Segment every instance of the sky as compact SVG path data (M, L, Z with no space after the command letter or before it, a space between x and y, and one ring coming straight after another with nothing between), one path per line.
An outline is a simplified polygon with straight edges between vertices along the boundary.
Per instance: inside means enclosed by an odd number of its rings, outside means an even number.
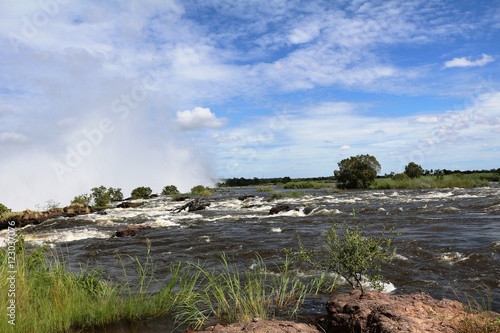
M0 1L0 202L14 209L34 208L52 200L67 206L73 197L101 185L121 188L126 197L134 187L147 186L159 193L165 185L175 185L183 192L197 185L212 186L221 179L238 177L310 177L331 176L342 159L362 154L374 155L382 166L381 174L401 171L412 161L427 169L495 169L500 167L500 0L329 1L259 0L134 0L55 0Z

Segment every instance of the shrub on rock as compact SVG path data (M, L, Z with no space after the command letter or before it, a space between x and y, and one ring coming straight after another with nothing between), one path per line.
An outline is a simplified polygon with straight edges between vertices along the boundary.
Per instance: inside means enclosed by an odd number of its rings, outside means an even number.
M162 195L166 195L170 196L172 195L176 195L180 193L176 186L174 185L169 185L164 187L161 193Z
M149 187L136 187L131 193L132 200L133 199L147 199L151 196L152 192L152 189Z

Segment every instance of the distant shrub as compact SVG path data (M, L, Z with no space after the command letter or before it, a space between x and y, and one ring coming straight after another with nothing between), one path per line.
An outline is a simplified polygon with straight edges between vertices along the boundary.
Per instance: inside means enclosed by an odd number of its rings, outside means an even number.
M91 194L93 201L93 206L96 207L103 208L109 206L109 205L111 201L111 195L108 189L104 186L99 186L101 187L96 187L91 189Z
M11 212L11 209L10 209L1 203L0 204L0 215L1 217L4 213Z
M168 196L176 195L180 193L176 186L174 185L169 185L164 187L161 193L163 195L170 195Z
M406 173L399 173L395 174L392 178L393 180L398 181L402 181L406 180L410 178Z
M79 204L87 206L90 206L92 200L92 196L89 194L82 194L74 197L74 198L71 202L71 204Z
M270 200L282 199L289 198L298 198L302 197L306 195L306 193L300 192L290 192L286 193L277 191L278 192L274 192L267 198Z
M152 192L152 189L149 187L136 187L131 193L132 200L133 199L147 199L151 196Z
M257 188L257 191L260 192L271 192L273 190L271 186L261 186Z
M46 201L44 205L40 204L35 205L35 208L40 211L47 211L52 209L61 207L61 203L54 201L56 200L50 199Z
M208 188L201 185L200 185L193 187L191 190L191 194L199 196L208 196L212 195L212 191Z

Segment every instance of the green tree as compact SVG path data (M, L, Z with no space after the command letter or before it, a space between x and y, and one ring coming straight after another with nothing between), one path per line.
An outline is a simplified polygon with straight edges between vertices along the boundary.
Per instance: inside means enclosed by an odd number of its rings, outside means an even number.
M4 213L11 212L11 209L10 209L4 205L5 204L0 203L0 215L1 217Z
M353 289L359 289L363 292L364 290L362 282L367 279L371 287L378 290L383 288L381 272L382 265L390 260L396 252L396 248L393 244L394 239L393 228L387 230L385 226L380 234L368 236L364 233L366 225L359 225L355 220L353 224L333 224L331 228L325 231L325 237L324 239L327 255L311 250L306 249L299 239L299 250L297 253L298 260L307 262L317 269L327 272L332 272L341 276L350 284Z
M94 205L92 206L102 208L109 206L109 205L111 201L111 195L108 189L104 186L99 186L101 187L96 187L91 189L91 194L93 199Z
M419 178L423 173L423 168L419 165L413 162L411 162L405 167L405 171L404 172L408 177L413 178Z
M152 189L149 187L136 187L131 193L132 200L133 199L147 199L151 196L152 192Z
M375 157L370 155L357 155L343 160L338 163L339 169L334 171L334 175L337 182L337 187L347 189L359 189L368 188L371 183L375 180L377 173L381 171L381 166Z
M110 187L108 190L108 191L110 195L111 201L121 201L123 200L123 196L122 189L120 188L114 188Z
M176 186L174 185L169 185L164 187L161 193L163 195L176 195L180 193Z

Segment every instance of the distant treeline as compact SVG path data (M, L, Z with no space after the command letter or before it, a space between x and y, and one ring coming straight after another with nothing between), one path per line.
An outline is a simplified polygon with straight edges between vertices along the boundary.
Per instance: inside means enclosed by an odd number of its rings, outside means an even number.
M293 179L287 176L286 177L268 178L256 178L258 177L250 178L233 178L227 179L219 183L219 186L247 186L258 185L281 184L285 184L294 181L307 181L330 182L334 182L334 176L326 177L300 178L295 178Z
M436 169L430 169L423 170L422 176L433 175L440 175L461 174L468 174L489 173L499 173L500 175L500 168L497 169L493 169L485 170L487 169L479 170L468 170L464 171L460 170ZM394 176L395 172L391 172L393 173L382 175L384 176L379 176L376 178L386 178Z
M287 177L265 178L246 178L242 177L238 178L231 178L221 181L217 186L227 186L231 187L242 186L250 186L276 184L285 184L291 182L313 181L320 182L335 182L335 176L323 177L299 178L293 178L286 176ZM422 176L436 175L465 174L494 173L500 174L500 168L496 169L482 170L468 170L464 171L460 170L436 169L431 169L423 170ZM393 171L393 173L377 176L377 178L392 178L395 174Z

